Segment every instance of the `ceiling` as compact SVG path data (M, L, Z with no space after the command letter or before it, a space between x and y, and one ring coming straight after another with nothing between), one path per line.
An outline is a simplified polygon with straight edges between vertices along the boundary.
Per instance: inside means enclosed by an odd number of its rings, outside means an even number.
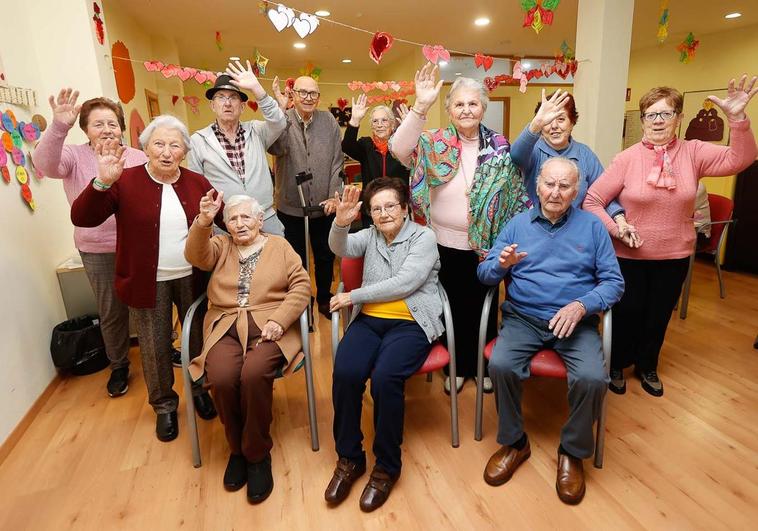
M563 0L556 10L553 24L544 28L538 36L531 28L522 28L523 15L519 0L438 0L426 2L387 0L383 2L360 0L291 0L283 2L289 7L310 13L324 8L331 12L329 19L366 30L361 32L323 21L317 29L303 40L307 46L304 50L293 49L293 43L301 40L292 27L278 33L267 17L259 13L258 0L130 0L120 3L120 9L130 15L148 34L175 39L183 65L215 70L222 68L230 56L252 57L256 48L271 61L268 65L280 69L300 68L309 61L326 71L349 68L367 70L379 68L368 56L368 48L373 31L385 31L396 37L420 43L441 44L449 50L497 55L553 56L565 39L573 48L576 35L577 0ZM675 46L691 30L696 36L758 23L758 0L670 0L669 38L665 45ZM656 37L660 0L636 0L633 25L632 49L657 45ZM381 61L384 66L406 56L415 49L412 45L396 41ZM484 27L475 27L472 20L481 16L489 17L492 23ZM723 15L738 10L744 16L733 20L724 20ZM219 51L215 42L215 31L221 31L223 50ZM352 65L341 64L343 57L352 59ZM105 0L105 14L107 23L108 3L117 0Z

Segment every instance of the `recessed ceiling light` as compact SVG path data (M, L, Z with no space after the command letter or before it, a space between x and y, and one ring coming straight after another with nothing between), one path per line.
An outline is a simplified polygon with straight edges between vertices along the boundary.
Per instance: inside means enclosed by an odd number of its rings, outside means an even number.
M485 26L490 24L490 19L486 17L479 17L481 18L477 18L474 22L475 25L480 26Z
M342 63L351 63L352 61L351 59L347 58L346 58L342 60Z
M229 60L232 61L239 61L240 59L239 57L233 56L234 57L229 57Z
M326 17L330 16L331 13L327 10L319 10L314 12L315 15L321 17Z
M297 42L293 44L293 48L294 47L298 49L302 49L306 48L306 44L302 42Z
M531 67L531 63L527 62L522 62L521 66L524 68L529 68Z
M463 74L460 72L455 72L456 77L457 76L461 76Z
M742 16L742 14L738 12L734 12L725 15L724 18L729 19L733 19L738 18Z
M443 60L442 60L437 64L441 67L444 67L448 65L448 62Z

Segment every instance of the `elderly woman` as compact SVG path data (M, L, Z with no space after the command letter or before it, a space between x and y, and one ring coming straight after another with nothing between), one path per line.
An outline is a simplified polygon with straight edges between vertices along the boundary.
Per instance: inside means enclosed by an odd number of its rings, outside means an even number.
M330 248L339 256L364 258L362 286L351 291L334 295L330 306L333 311L353 305L351 321L337 350L333 374L332 396L334 411L334 433L338 460L334 474L325 492L325 500L331 504L341 503L348 495L353 482L366 471L366 458L362 446L361 418L362 398L367 380L371 378L371 393L374 404L374 451L376 463L360 499L360 508L366 512L373 511L385 502L400 474L404 410L404 382L424 364L432 341L444 332L441 320L442 304L438 289L439 260L434 232L408 219L408 186L398 178L379 177L363 190L374 226L350 235L348 231L361 206L359 189L351 186L345 187L329 237Z
M192 302L203 290L203 275L184 258L184 247L190 226L198 213L198 203L211 187L203 176L179 166L188 151L189 137L186 126L175 117L163 115L154 119L140 135L140 142L148 158L147 164L124 169L127 150L113 138L96 146L97 165L94 177L72 204L71 220L77 227L96 227L115 213L116 224L115 289L120 300L128 306L137 326L142 364L150 404L156 413L156 435L160 441L171 441L178 436L177 408L178 396L173 389L174 377L169 347L172 330L172 304L176 304L180 316L185 315ZM198 414L205 419L213 418L217 413L209 396L198 384L193 391ZM191 354L198 355L201 345L200 334L192 334Z
M247 497L252 504L266 500L273 488L270 452L273 445L269 430L272 419L273 381L278 370L289 368L302 349L300 336L294 325L308 304L310 296L310 281L298 255L283 237L261 233L264 211L255 199L245 195L235 195L228 199L222 213L229 235L212 236L213 220L221 207L222 192L214 199L212 190L200 201L200 213L191 226L185 250L187 260L200 269L212 272L208 287L209 308L204 323L204 344L202 352L189 366L194 381L205 375L217 405L231 452L224 476L224 487L233 492L247 483Z
M676 134L682 119L683 97L676 89L658 86L643 95L639 104L643 133L643 140L618 154L604 173L590 188L583 207L601 217L612 237L618 238L614 243L626 287L624 295L614 309L614 327L609 388L620 395L626 391L623 369L633 364L645 391L656 397L663 395L663 386L657 373L660 352L671 313L675 305L688 269L688 257L694 250L693 212L699 179L704 176L725 176L740 172L755 160L758 150L745 110L747 104L758 91L755 77L746 85L747 75L737 82L730 80L726 99L708 96L726 115L731 129L730 146L724 147L697 140L679 140ZM631 232L622 233L604 209L617 197L632 226Z
M442 82L435 82L437 67L428 62L415 76L416 99L411 111L390 140L390 149L399 160L411 168L412 203L415 214L429 223L436 235L441 264L440 280L450 299L455 329L457 374L456 385L460 391L465 377L475 376L478 344L479 313L488 289L478 282L476 272L479 261L487 252L508 220L527 208L528 200L522 179L516 166L511 160L508 139L480 124L488 103L487 91L479 81L468 78L457 78L444 102L451 122L447 128L423 131L427 113L438 97ZM488 341L496 336L497 301L493 301L487 332ZM490 377L485 377L483 387L486 392L492 392ZM450 392L449 377L445 383L445 391Z
M89 185L97 170L96 147L108 140L121 141L125 126L123 112L120 106L107 98L93 98L77 106L78 92L68 88L61 90L56 98L50 95L49 102L53 112L53 121L34 150L34 161L41 173L48 177L61 179L69 204L73 203L83 189ZM80 254L85 271L96 298L101 329L111 371L107 386L108 396L115 397L125 394L128 390L129 368L128 352L129 346L129 320L128 307L116 297L114 289L114 270L116 246L116 219L111 216L98 226L90 228L75 227L74 232L74 242ZM144 164L148 160L142 151L126 146L124 166L130 167ZM88 138L88 143L63 145L68 133L78 120L79 126Z

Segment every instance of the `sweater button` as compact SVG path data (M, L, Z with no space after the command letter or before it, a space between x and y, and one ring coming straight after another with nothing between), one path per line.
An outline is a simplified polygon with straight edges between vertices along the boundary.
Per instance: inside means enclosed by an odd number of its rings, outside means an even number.
M419 309L415 306L411 308L412 311L416 311Z

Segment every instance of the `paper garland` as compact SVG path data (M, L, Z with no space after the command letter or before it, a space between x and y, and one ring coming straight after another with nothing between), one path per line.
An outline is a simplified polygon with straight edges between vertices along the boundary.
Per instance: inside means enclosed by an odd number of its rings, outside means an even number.
M539 68L532 69L528 71L523 71L520 60L514 66L512 75L503 74L494 77L485 77L484 84L490 92L494 90L501 85L509 85L518 84L520 92L525 93L528 81L556 74L565 80L569 74L574 75L578 69L578 64L577 60L561 61L557 59L551 63L542 63Z
M216 82L217 75L211 71L201 70L189 67L184 67L174 64L164 65L161 61L143 61L144 68L149 72L160 72L165 78L178 77L183 81L187 81L193 79L199 84L211 85Z
M320 23L319 18L314 15L304 12L300 12L300 16L296 18L294 10L281 4L275 9L272 8L267 11L267 15L276 30L280 32L289 27L292 27L302 40L317 29Z
M494 62L493 57L476 52L474 60L476 68L483 67L486 72L491 68Z
M526 11L524 20L523 27L531 27L538 35L545 25L552 25L554 15L554 11L558 6L561 0L520 0L522 10Z
M391 34L384 32L375 32L369 47L369 57L377 64L379 64L383 56L392 46L394 42L394 38Z
M692 32L690 32L685 39L676 48L680 53L679 61L686 64L693 60L695 56L697 48L699 45L699 40L696 40Z
M667 39L668 35L669 15L669 0L661 0L660 5L660 15L659 19L657 35L657 39L659 43L663 43Z
M438 64L438 61L443 61L450 62L450 53L443 46L439 45L424 45L422 48L422 52L425 58L430 62L434 64Z

